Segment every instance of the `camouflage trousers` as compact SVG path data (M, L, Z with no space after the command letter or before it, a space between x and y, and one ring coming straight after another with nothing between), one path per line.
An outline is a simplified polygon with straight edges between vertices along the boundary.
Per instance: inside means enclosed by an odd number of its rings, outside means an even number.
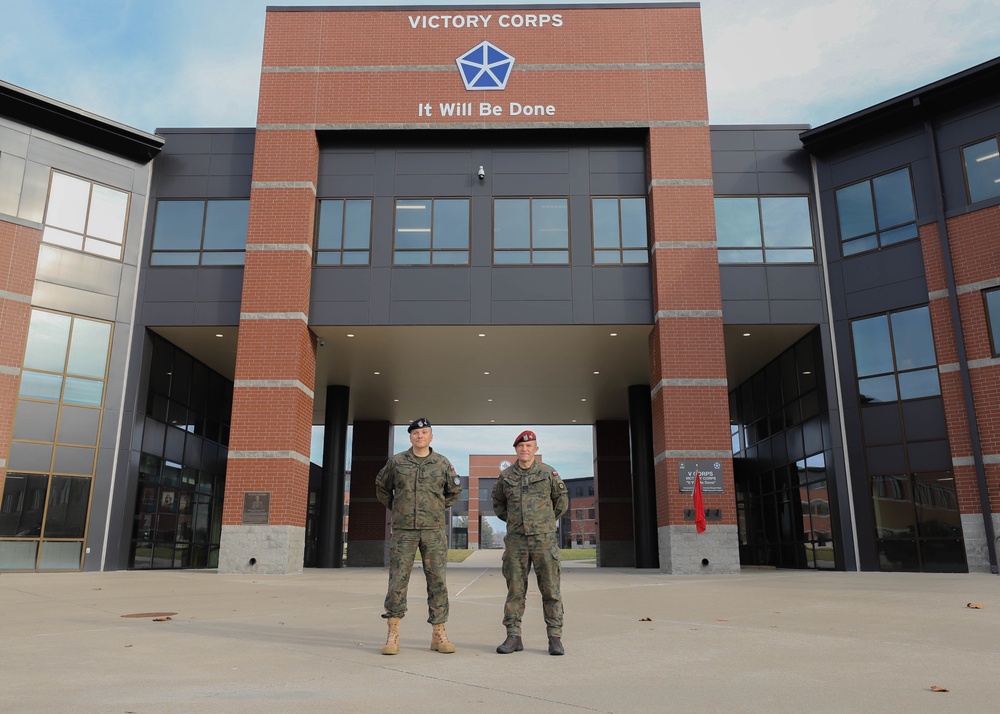
M407 592L416 552L419 547L426 582L429 623L438 624L448 621L449 606L446 579L447 553L447 535L444 528L431 529L393 529L390 545L389 583L384 605L385 611L384 618L403 618L407 609Z
M533 565L542 600L543 612L547 635L561 637L563 621L563 608L560 589L560 556L556 533L531 536L508 533L504 540L505 548L502 560L502 571L507 583L508 592L504 608L503 623L509 635L520 635L522 619L525 607L529 570Z

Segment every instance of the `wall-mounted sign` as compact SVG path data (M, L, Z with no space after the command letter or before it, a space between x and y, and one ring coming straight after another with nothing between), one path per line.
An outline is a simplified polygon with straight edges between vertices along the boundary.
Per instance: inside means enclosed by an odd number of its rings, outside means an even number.
M693 493L696 474L700 476L701 484L703 493L723 493L723 474L722 461L683 461L678 464L679 472L679 493Z
M242 524L269 524L270 492L245 492L244 497L242 519Z

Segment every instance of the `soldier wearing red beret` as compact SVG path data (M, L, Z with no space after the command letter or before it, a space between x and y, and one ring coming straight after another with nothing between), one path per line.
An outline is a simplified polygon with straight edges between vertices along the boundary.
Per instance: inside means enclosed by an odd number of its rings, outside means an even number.
M528 573L533 565L542 599L550 655L564 655L562 642L563 608L560 589L560 555L557 532L558 520L568 508L569 500L566 486L553 468L535 459L538 448L536 434L526 429L514 441L518 461L502 471L492 492L493 512L508 525L502 567L508 588L503 621L507 634L505 641L496 648L499 654L508 654L523 650L521 622L525 606Z

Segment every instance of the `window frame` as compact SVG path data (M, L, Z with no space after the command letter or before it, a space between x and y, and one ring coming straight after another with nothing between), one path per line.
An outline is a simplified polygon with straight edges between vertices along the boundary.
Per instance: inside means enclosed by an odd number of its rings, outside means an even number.
M972 194L972 185L969 178L966 151L977 145L993 140L996 151L987 158L994 158L1000 163L1000 133L995 135L984 137L971 142L960 147L959 152L961 159L962 169L966 192L966 198L968 205L1000 199L1000 188L998 188L995 194L983 198L973 199ZM998 185L995 179L993 185Z
M346 196L344 197L330 197L318 198L316 203L315 232L313 243L313 266L318 267L362 267L371 266L374 217L374 197L364 196ZM367 201L369 210L368 217L368 225L367 246L364 250L353 248L345 248L345 229L347 225L348 217L347 204L352 201ZM323 202L339 201L344 205L341 212L340 249L324 249L319 246L321 226L322 206ZM363 262L354 262L346 263L342 260L345 254L355 254L366 253L367 259ZM334 263L320 262L320 255L336 253L340 256L339 262Z
M393 202L392 257L391 265L395 268L419 267L471 267L472 241L472 199L468 196L439 196L427 197L413 196L409 197L401 196L395 196ZM430 202L429 230L429 244L426 249L404 248L397 247L400 202L408 201L425 201ZM445 201L465 202L467 212L467 217L465 238L466 242L464 248L435 248L435 219L436 203ZM405 254L424 253L428 253L428 263L402 263L397 261L397 257L400 253ZM434 260L436 255L463 253L467 254L464 262L451 262L439 263Z
M778 195L749 194L713 196L713 205L715 209L716 225L716 245L721 265L813 265L817 264L816 240L813 217L812 201L809 195L798 194ZM803 199L805 203L809 234L810 246L769 246L765 229L764 199L769 200L789 199ZM720 246L718 238L718 201L729 199L752 199L756 200L758 234L759 242L752 246ZM781 250L809 252L811 256L809 260L797 261L784 261L768 260L768 253ZM743 260L725 261L721 259L726 253L738 251L760 251L761 261L747 261Z
M898 404L923 399L942 398L942 393L938 359L934 339L934 328L928 304L911 307L869 315L850 320L848 327L850 334L855 385L859 408L869 404ZM933 361L929 364L921 364L909 369L900 369L900 359L907 359L906 356L899 357L897 342L897 336L894 331L893 316L913 312L921 309L926 312L929 330L926 336L930 340L929 345L933 352ZM890 371L876 371L860 373L858 361L857 335L855 331L855 325L880 318L885 318L889 352L888 356L892 363ZM915 375L920 373L933 373L937 383L937 392L904 397L899 375ZM892 377L895 399L887 400L876 399L866 402L862 400L862 384L864 380L884 379ZM899 340L905 336L900 334Z
M494 196L492 202L491 239L491 266L496 267L525 267L529 266L556 267L569 266L573 265L572 256L572 232L570 202L569 196ZM528 224L529 229L528 244L527 248L497 248L496 233L497 204L509 201L529 201ZM534 213L536 201L554 201L564 201L566 224L566 240L565 247L555 248L535 247L536 239L534 233ZM530 258L529 262L497 262L497 254L511 253L526 252ZM566 262L535 262L536 254L557 253L566 252Z
M128 228L132 204L132 192L107 184L64 171L53 168L49 170L49 176L42 222L42 243L100 258L117 262L123 262ZM82 232L69 228L50 223L50 212L52 208L53 188L58 175L87 185L87 200L83 218L84 227ZM90 232L95 207L94 196L95 187L121 194L125 197L124 212L122 216L120 241L116 242ZM50 230L79 237L80 248L50 239L45 236L51 235ZM86 248L90 242L105 246L118 246L117 257L107 253L95 252Z
M241 197L199 198L172 198L157 198L152 221L152 230L150 240L149 267L158 268L226 267L243 267L245 264L247 233L244 237L242 249L205 249L206 230L209 222L209 207L211 203L245 202L247 206L247 219L249 223L250 199ZM200 231L197 249L164 249L156 247L156 238L161 205L169 203L183 203L200 203L202 208ZM182 255L189 255L197 254L197 262L155 263L155 256ZM205 262L205 254L212 256L239 255L242 259L238 262Z
M991 313L990 297L994 295L994 306L996 309L995 319L998 327L1000 327L1000 286L982 290L985 320L986 320L987 332L992 356L996 358L1000 357L1000 329L994 331L993 327L994 317Z
M837 228L837 234L842 257L847 258L877 251L918 240L919 235L917 203L911 164L905 164L860 180L838 186L833 189L834 212ZM880 179L905 170L909 183L909 193L913 214L913 220L884 226L879 224L875 182ZM871 209L872 231L852 236L844 241L840 207L840 192L863 184L868 184ZM887 243L883 242L883 236L911 225L915 234L911 237ZM875 240L875 247L849 252L844 251L846 245L860 242L872 236Z
M593 267L617 267L635 265L650 265L649 224L648 216L649 204L648 197L644 195L613 195L601 196L595 195L590 197L591 219L591 243L592 263ZM645 232L643 248L623 247L623 241L622 200L643 200L642 212ZM616 201L617 211L617 224L618 232L616 248L598 248L597 243L595 208L597 201ZM637 252L641 250L645 256L642 262L624 261L623 254L627 252ZM599 253L608 255L617 253L618 261L599 262L597 258Z

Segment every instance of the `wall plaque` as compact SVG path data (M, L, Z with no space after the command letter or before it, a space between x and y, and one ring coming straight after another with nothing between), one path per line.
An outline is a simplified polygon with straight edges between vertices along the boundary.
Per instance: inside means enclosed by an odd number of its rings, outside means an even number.
M683 461L678 464L679 472L679 493L692 493L694 488L695 475L700 474L702 493L723 493L723 469L721 461Z
M242 519L242 524L269 524L270 492L245 492L244 497Z

